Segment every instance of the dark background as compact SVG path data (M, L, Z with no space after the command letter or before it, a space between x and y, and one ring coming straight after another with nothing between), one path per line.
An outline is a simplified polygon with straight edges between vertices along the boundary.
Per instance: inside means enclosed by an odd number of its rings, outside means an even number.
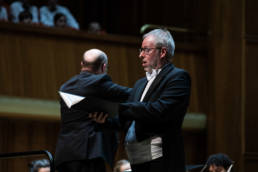
M117 0L59 0L58 3L67 7L72 13L80 24L81 29L86 30L89 23L93 21L99 22L105 31L112 34L132 35L137 36L139 33L141 26L145 24L152 24L190 29L193 31L202 32L207 32L209 27L208 25L210 4L209 1L203 0L182 0L178 1L166 0L128 0L130 1ZM33 4L39 7L43 5L47 4L47 0L29 0L31 4ZM4 0L9 4L14 0Z

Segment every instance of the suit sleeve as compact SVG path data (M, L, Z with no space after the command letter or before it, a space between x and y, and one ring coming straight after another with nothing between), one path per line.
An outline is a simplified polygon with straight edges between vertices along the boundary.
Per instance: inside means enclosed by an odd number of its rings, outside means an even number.
M135 102L121 103L119 110L119 116L122 121L133 120L143 123L147 124L151 124L166 123L169 121L177 121L182 119L186 111L187 107L189 103L190 89L190 78L187 72L180 72L177 76L173 78L169 78L164 86L158 90L154 91L151 98L146 102Z
M97 90L99 90L99 94L103 97L108 98L110 100L120 102L125 102L128 98L130 95L132 89L130 88L119 85L113 82L112 81L111 79L107 74L102 80L100 84L99 85L100 88Z

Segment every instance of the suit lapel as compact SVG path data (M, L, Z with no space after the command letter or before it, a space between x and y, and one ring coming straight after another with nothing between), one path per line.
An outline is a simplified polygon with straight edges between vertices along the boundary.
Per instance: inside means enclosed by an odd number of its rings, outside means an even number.
M157 76L151 85L144 98L143 101L145 101L149 100L149 98L151 94L156 88L160 83L163 78L165 77L168 72L174 69L174 65L169 63L170 64L165 65L161 71Z
M144 90L145 87L147 83L147 81L146 77L142 79L138 84L134 86L135 92L132 97L130 101L140 101L140 99ZM132 123L132 121L128 122L127 121L126 127L126 131L128 130Z
M145 87L147 83L147 81L146 76L138 85L137 87L136 85L136 92L134 97L134 101L140 101L140 99L144 90Z

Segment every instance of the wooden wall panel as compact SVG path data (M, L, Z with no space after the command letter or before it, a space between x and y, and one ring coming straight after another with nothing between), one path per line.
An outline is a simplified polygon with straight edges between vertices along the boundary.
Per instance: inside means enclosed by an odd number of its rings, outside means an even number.
M245 66L243 62L245 61L245 55L244 40L242 35L244 32L244 8L243 4L244 0L231 1L213 0L212 3L211 33L210 37L209 62L212 71L209 74L209 102L210 104L208 118L208 153L210 154L222 152L228 154L231 158L233 160L237 162L234 167L234 171L243 171L243 161L244 143L245 145L243 130L244 132L244 125L243 121L245 114L245 109L244 105L245 101L244 93L245 79Z
M210 105L208 117L208 144L210 153L224 152L230 156L235 162L234 171L254 171L258 168L257 159L257 150L258 139L254 136L257 135L258 129L256 122L258 120L255 108L258 94L257 89L258 83L255 79L258 73L257 66L258 63L257 58L258 51L257 50L257 23L254 18L256 12L257 2L252 0L222 1L215 0L211 2L213 7L211 12L213 16L211 22L211 38L209 63L211 67L211 71L209 76L210 80Z
M256 153L251 153L249 152L248 154L248 152L244 154L245 158L244 163L244 171L248 172L251 171L255 171L256 168L257 170L258 158L258 154Z
M183 132L184 144L185 154L186 164L189 165L193 165L206 163L205 162L207 154L207 144L206 137L207 139L206 132L207 131L185 131Z
M245 22L246 31L245 35L246 45L245 43L246 49L246 56L245 63L246 67L245 72L246 70L245 77L245 101L246 99L245 106L245 128L244 132L245 136L245 171L252 171L258 168L258 150L257 148L258 140L256 136L258 132L257 121L258 120L257 115L256 105L258 94L257 87L258 87L257 76L258 72L257 68L258 60L257 61L258 55L258 50L257 52L258 44L258 31L257 33L258 24L256 18L258 5L257 1L251 0L245 0L245 16L246 24Z
M256 17L258 14L257 10L258 8L258 1L252 0L245 0L245 19L246 23L245 21L246 34L251 35L258 35L258 22L256 18Z
M75 38L62 38L63 34L57 37L53 36L53 37L43 32L30 33L28 32L14 32L1 33L2 46L1 46L0 51L2 56L1 60L2 68L1 67L2 80L5 85L1 85L1 94L8 95L12 95L24 97L29 97L49 99L56 99L57 95L56 92L61 84L70 77L80 72L80 61L85 50L92 48L99 48L106 52L110 59L110 68L109 73L113 78L114 81L127 86L133 82L129 83L129 77L128 72L132 69L129 69L128 62L135 57L137 58L137 50L136 46L128 46L115 41L102 41L96 42L94 39L93 41L86 38L80 39L80 33L75 31L73 32L78 36ZM138 77L136 72L141 70L135 70L132 79L134 76L133 83ZM138 64L135 68L141 68ZM64 33L70 33L68 31Z
M246 78L245 88L246 98L245 107L246 111L245 116L245 151L248 152L257 153L258 155L258 138L254 136L257 135L258 131L257 123L258 119L256 107L257 106L258 94L258 80L256 79L258 74L258 70L257 66L258 62L258 41L254 42L251 42L247 40L246 49L246 72L245 76Z
M0 118L0 153L17 152L21 152L35 150L48 150L54 155L57 136L59 129L59 122L46 121L42 120L34 120L12 119L6 119ZM11 172L17 171L24 172L28 172L28 165L31 161L36 159L47 158L47 157L43 155L37 156L22 157L4 160L5 159L0 159L0 171Z
M207 53L206 55L204 50L204 52L192 52L182 51L179 49L175 54L175 58L174 62L176 66L180 67L188 71L191 77L192 87L191 92L189 112L199 112L207 114L208 110L208 80L207 80L209 72L208 60Z

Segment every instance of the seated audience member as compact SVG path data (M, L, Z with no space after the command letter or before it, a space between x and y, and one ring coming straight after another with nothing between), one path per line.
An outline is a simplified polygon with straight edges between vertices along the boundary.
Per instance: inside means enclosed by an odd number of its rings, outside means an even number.
M19 16L19 22L22 23L28 24L32 24L32 14L28 11L24 11L20 13Z
M87 28L88 33L100 34L104 34L105 33L102 29L100 23L96 22L90 22L88 26L88 30Z
M122 159L124 160L121 160L117 161L114 167L114 168L113 172L131 172L131 167L129 161Z
M219 154L214 154L210 155L204 167L201 171L202 172L206 171L211 172L230 172L234 162L225 154L221 153L217 153Z
M48 0L48 5L46 6L42 6L40 9L40 22L44 25L48 26L53 27L55 26L54 21L54 17L57 13L61 13L65 15L67 20L67 25L75 29L79 29L79 25L76 20L71 13L68 8L65 7L57 4L57 0Z
M0 0L0 21L8 21L8 14L6 9L4 5L4 1L2 0Z
M50 164L48 160L46 159L43 159L34 161L31 163L31 167L30 172L50 172Z
M32 15L32 23L37 23L39 22L38 15L38 8L36 6L32 6L29 2L29 0L21 0L17 1L14 1L10 6L10 14L12 18L12 20L14 23L18 23L19 21L19 14L24 11L29 11Z
M64 28L68 27L67 26L67 20L65 15L61 13L57 13L54 18L54 21L55 27Z

